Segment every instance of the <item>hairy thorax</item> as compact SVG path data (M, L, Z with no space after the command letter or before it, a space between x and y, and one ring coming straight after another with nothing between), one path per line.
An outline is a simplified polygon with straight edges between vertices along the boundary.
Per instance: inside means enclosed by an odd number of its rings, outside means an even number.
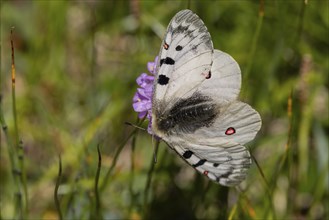
M218 108L211 98L206 96L196 94L186 99L181 99L177 101L175 105L163 112L155 111L152 118L152 128L154 133L160 137L177 133L194 133L198 129L204 127L208 127L212 124L218 113Z

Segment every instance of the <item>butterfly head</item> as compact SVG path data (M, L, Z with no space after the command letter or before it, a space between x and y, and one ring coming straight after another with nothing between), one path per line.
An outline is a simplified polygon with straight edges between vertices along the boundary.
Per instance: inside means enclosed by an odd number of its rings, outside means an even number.
M166 134L165 130L162 129L159 125L163 123L167 124L168 128L170 122L166 121L163 117L157 117L156 114L152 113L152 130L153 134L154 134L158 137L162 139L166 136Z

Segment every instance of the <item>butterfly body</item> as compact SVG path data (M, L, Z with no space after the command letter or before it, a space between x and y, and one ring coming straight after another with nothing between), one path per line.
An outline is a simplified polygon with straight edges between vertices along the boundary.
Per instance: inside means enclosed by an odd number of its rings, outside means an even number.
M158 110L155 114L155 118L156 120L154 124L157 126L156 130L159 130L164 133L168 135L178 134L185 133L192 133L201 127L210 125L215 117L217 113L217 107L214 101L209 97L203 96L199 94L195 94L187 99L178 99L173 107L169 109L161 108L165 111Z
M231 186L239 184L245 177L247 171L251 164L250 153L244 145L255 137L261 126L261 120L259 114L247 104L237 100L241 85L241 71L235 60L229 55L213 48L210 35L201 19L190 10L183 10L176 14L169 25L160 50L158 63L156 69L156 79L154 85L152 107L152 132L164 141L194 168L212 180L222 185Z

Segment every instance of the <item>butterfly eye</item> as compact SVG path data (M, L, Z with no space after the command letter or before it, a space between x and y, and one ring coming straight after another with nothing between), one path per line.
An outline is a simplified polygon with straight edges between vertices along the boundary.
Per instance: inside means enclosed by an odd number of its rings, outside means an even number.
M229 127L226 131L225 134L228 135L232 135L236 133L235 129L233 127Z

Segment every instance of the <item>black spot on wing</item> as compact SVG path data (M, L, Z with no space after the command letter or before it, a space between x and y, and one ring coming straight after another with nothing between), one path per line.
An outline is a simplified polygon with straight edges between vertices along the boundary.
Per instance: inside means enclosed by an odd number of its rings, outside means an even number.
M202 159L200 160L195 164L191 165L195 168L204 164L207 160L206 159Z
M177 51L181 51L183 47L179 45L175 48L176 50Z
M183 155L183 156L185 159L189 159L193 154L193 152L189 150L187 151L185 151Z
M232 171L228 171L228 172L221 175L220 178L228 178L232 173Z
M160 66L162 66L162 64L174 65L175 63L175 62L172 58L168 57L161 59L160 62Z
M180 25L178 26L174 29L173 30L172 35L174 36L178 34L181 34L185 32L189 29L189 26L186 26Z
M227 186L232 184L236 185L237 184L233 181L228 179L231 174L232 176L232 171L229 171L217 177L216 178L216 182L217 182L219 183L222 178L227 179L226 182L225 186L226 185Z
M161 76L160 74L157 82L159 83L157 84L164 85L168 84L169 80L170 79L166 76L161 74Z

